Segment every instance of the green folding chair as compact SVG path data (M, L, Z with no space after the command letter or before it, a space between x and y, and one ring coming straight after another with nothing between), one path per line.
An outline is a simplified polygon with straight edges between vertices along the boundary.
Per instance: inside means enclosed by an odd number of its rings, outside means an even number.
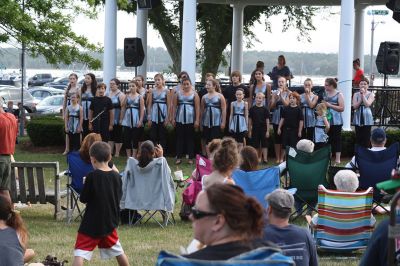
M311 209L317 212L315 206L318 200L318 186L321 184L327 187L327 179L326 179L328 167L330 164L331 146L326 146L312 153L304 152L291 147L286 148L288 174L286 176L285 184L286 188L296 188L297 190L294 196L297 203L296 210L292 215L292 219L297 212L298 214L294 219L303 214L307 209ZM290 175L290 184L288 181L288 175ZM305 205L308 208L304 208Z

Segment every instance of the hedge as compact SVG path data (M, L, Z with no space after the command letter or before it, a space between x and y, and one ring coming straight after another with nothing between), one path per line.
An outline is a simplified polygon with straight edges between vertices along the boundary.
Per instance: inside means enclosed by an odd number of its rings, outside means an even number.
M54 146L58 145L60 146L65 144L64 124L62 118L51 116L43 116L39 117L33 117L31 121L27 125L27 131L32 143L36 146ZM342 157L350 157L354 155L355 139L355 135L354 131L342 131ZM175 132L170 125L167 129L167 147L166 151L168 155L175 156ZM400 142L400 130L393 130L386 130L387 136L387 146L395 142ZM195 140L196 153L200 153L200 139L201 135L200 132L195 132L193 137ZM273 132L271 129L269 141L269 155L273 157L274 155L274 147ZM144 131L144 139L149 139L149 129L147 126Z
M34 146L60 146L65 145L64 123L63 119L59 117L49 116L33 116L29 122L26 127L28 135L29 135L30 139Z

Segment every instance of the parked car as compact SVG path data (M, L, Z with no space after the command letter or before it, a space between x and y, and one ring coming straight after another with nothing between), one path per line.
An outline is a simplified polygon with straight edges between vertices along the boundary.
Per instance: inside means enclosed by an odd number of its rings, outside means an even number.
M65 90L68 85L69 79L68 77L63 77L56 79L52 82L49 82L43 85L58 89ZM78 76L78 85L80 88L83 84L84 80L84 76ZM97 77L96 75L96 79L98 83L101 82L103 82L103 78L101 77Z
M10 87L12 86L7 87L1 86L0 89L0 97L3 97L6 103L11 100L15 104L22 101L21 100L21 89L16 87ZM30 113L35 112L36 110L36 105L38 101L32 97L28 90L24 89L23 97L24 102L23 105L26 110Z
M36 74L31 78L30 78L28 82L28 86L41 86L48 82L52 82L54 79L50 73L43 73L41 74Z
M64 97L63 95L53 95L55 96L51 96L47 97L40 102L36 107L36 112L38 115L45 114L62 114L63 103Z
M41 86L34 86L36 87L32 87L28 90L35 99L40 100L40 101L49 96L57 95L61 95L65 93L61 90L49 87Z

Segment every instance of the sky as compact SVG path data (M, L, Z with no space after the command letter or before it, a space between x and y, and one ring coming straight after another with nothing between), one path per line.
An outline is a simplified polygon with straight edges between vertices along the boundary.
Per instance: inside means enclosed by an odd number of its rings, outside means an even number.
M270 19L271 23L272 33L266 32L264 25L258 24L252 29L256 33L260 42L255 44L250 50L257 50L295 52L304 52L337 53L339 48L340 14L340 7L333 7L329 10L336 15L328 15L328 11L314 18L313 22L317 30L310 33L312 41L309 43L304 40L299 42L296 38L298 34L296 29L291 29L282 34L282 16L275 16ZM91 20L78 15L72 29L77 33L88 37L92 42L104 44L104 10L100 8L97 20ZM393 20L391 10L388 16L375 16L375 22L385 22L377 25L374 36L374 55L378 51L380 42L389 41L400 42L400 24ZM136 18L133 14L129 14L119 11L117 17L117 47L122 49L124 37L136 37ZM372 16L365 14L364 19L364 53L369 55L371 44L371 26ZM149 24L148 29L148 46L153 47L165 47L163 42L157 31ZM384 6L373 6L365 10L376 9L388 9Z

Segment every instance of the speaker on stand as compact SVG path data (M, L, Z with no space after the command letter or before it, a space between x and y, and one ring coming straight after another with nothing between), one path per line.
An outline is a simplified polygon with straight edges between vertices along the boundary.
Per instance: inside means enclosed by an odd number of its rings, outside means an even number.
M142 65L145 57L145 55L141 39L139 38L125 38L124 41L124 63L126 67L135 67L135 76L137 76L137 67Z
M382 42L380 45L378 53L376 59L376 63L377 69L379 73L384 74L384 85L386 88L387 84L387 75L397 75L399 71L400 48L400 43L396 42Z

